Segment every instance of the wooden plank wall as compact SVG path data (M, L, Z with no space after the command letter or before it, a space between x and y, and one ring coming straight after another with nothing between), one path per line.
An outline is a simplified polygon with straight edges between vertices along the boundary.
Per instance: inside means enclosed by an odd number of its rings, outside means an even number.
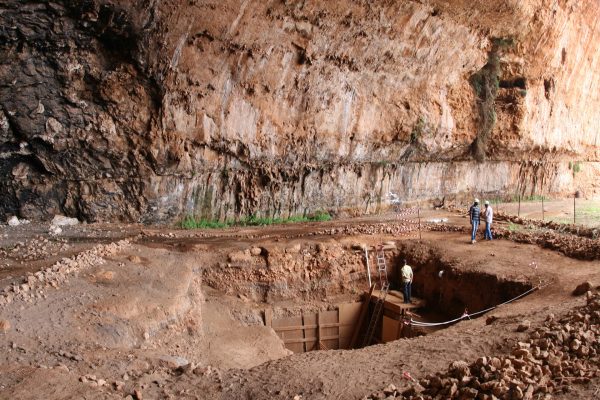
M361 303L340 304L336 310L312 312L302 312L301 316L273 319L271 309L265 310L265 326L271 326L282 340L286 348L296 353L319 350L346 349L350 347L351 338L361 310Z

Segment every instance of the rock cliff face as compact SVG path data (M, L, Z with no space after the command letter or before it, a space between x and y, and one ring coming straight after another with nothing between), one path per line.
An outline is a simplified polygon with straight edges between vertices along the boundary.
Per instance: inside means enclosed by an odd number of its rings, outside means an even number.
M405 200L461 197L473 194L564 193L580 188L588 195L599 193L600 153L600 4L594 0L547 0L369 1L365 0L295 1L222 0L218 1L148 0L143 1L113 0L37 1L7 0L0 7L0 214L42 219L60 212L91 220L169 221L188 214L225 218L245 214L297 214L322 209L370 212L387 203L390 190Z

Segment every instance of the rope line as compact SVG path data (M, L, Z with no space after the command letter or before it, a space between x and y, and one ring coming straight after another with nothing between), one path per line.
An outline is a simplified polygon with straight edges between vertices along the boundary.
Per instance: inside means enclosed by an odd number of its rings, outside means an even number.
M446 325L450 324L475 316L488 312L499 307L510 303L519 299L536 290L541 289L541 286L536 286L514 298L502 303L492 307L476 312L469 314L465 314L458 318L448 321L436 323L432 323L423 321L413 320L411 316L410 323L411 325L423 327L430 327Z

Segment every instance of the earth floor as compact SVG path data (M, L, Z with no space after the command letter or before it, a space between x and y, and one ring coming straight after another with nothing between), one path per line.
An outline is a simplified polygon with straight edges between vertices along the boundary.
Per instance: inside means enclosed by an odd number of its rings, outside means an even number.
M574 288L585 280L600 285L600 261L575 260L555 251L502 239L472 243L463 232L418 231L414 216L382 215L317 223L207 231L194 231L133 225L92 224L67 227L59 238L48 235L46 225L36 224L0 228L0 246L3 252L0 271L0 288L15 298L0 307L0 399L70 399L165 398L332 399L362 398L392 383L399 387L407 386L406 372L417 379L429 373L444 370L453 360L473 361L483 355L504 354L526 334L517 332L517 326L527 319L534 326L542 323L549 313L561 315L586 301L571 294ZM374 244L396 240L403 257L417 261L436 254L456 271L487 273L502 279L544 286L525 298L493 310L481 318L461 322L428 335L355 350L317 351L291 355L272 329L263 326L261 313L266 305L291 313L295 307L325 307L342 299L356 299L367 286L359 281L330 293L325 291L302 296L294 290L295 282L304 282L302 267L289 270L296 281L287 276L285 265L273 276L263 275L254 267L263 260L249 257L249 249L266 249L270 258L281 253L281 263L305 257L304 250L317 248L330 258L318 268L326 270L337 259L360 266L360 255L352 255L349 249L360 244ZM64 258L72 258L74 264L49 287L35 282L22 287L24 279L55 264ZM455 213L431 210L422 215L422 222L443 220L449 228L466 228L467 219ZM594 398L600 391L599 377L587 385L574 385L571 392L554 398ZM265 282L276 283L289 279L289 286L283 298L257 295L255 289ZM398 234L386 227L393 223L411 226ZM85 258L91 252L99 257Z

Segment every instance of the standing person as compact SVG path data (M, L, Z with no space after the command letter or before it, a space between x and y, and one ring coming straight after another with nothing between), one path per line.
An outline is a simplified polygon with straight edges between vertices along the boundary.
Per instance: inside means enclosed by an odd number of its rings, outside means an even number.
M480 220L481 212L479 204L479 198L474 198L474 204L470 207L469 212L470 221L472 228L471 242L473 245L476 241L476 235L478 228Z
M413 278L413 273L412 268L408 265L406 260L402 260L404 264L401 270L401 273L403 285L403 289L404 303L407 304L411 303L411 289Z
M484 202L485 207L484 214L486 222L485 237L486 240L492 240L491 226L493 219L493 210L488 200Z

